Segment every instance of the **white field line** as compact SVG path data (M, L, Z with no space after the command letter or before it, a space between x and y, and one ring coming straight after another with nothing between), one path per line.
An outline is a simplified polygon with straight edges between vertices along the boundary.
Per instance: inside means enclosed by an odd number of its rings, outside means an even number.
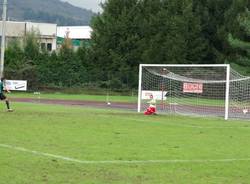
M233 162L246 161L250 161L250 158L242 158L236 159L238 158L226 159L197 159L191 160L193 159L187 160L176 159L170 160L111 160L95 161L81 160L63 156L59 155L55 155L53 154L36 151L30 150L25 148L4 144L0 144L0 147L3 148L14 150L40 156L57 159L65 161L77 163L82 164L162 164L181 163L226 163Z

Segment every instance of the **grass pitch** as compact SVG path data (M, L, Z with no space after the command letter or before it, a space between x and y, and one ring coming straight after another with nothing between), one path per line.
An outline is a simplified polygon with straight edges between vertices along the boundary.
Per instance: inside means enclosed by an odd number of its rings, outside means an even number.
M147 117L133 112L125 111L72 107L18 103L13 103L14 113L4 113L4 106L2 102L0 116L0 183L17 184L31 183L42 184L46 183L53 184L124 184L164 184L168 183L179 184L212 184L225 183L229 184L250 182L250 126L249 122L239 121L225 121L221 119L209 119L172 116L153 116Z
M114 102L137 103L137 96L120 96L98 95L77 94L72 94L54 93L41 93L37 94L32 93L28 93L24 92L26 93L16 93L8 94L9 97L20 98L32 98L37 99L35 98L44 99L51 99L70 100L83 100L92 101L107 102L105 101Z

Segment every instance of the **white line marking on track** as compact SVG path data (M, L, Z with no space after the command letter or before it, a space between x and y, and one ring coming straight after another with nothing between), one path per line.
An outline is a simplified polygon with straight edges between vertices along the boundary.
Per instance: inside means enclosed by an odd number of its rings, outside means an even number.
M36 151L30 150L22 147L18 147L6 144L0 144L0 147L4 148L18 151L23 152L29 153L35 155L62 160L70 162L78 163L83 164L162 164L181 163L208 163L212 162L217 163L223 163L245 161L250 161L250 158L242 158L236 159L238 158L226 159L199 159L181 160L176 159L172 160L111 160L97 161L93 161L81 160L63 156L47 153Z

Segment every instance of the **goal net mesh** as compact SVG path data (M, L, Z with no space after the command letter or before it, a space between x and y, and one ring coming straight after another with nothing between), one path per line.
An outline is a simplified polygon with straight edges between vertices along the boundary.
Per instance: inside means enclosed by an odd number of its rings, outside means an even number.
M152 99L156 99L157 113L172 113L202 116L215 116L224 117L225 115L227 70L227 66L217 66L195 67L191 65L189 66L158 66L160 65L154 66L142 66L140 102L139 100L139 111L144 111L149 105L149 101ZM243 76L231 69L230 71L229 110L229 118L250 118L249 107L250 109L250 78Z

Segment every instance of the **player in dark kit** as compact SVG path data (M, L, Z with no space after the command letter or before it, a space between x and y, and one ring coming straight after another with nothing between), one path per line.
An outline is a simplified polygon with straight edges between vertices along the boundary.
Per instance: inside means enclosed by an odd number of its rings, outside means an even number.
M4 80L6 79L2 78L1 77L0 86L0 99L1 101L4 100L6 104L7 108L8 113L9 112L12 112L13 111L10 107L9 101L7 97L5 96L4 91L5 90L8 92L10 91L7 89L4 89Z

